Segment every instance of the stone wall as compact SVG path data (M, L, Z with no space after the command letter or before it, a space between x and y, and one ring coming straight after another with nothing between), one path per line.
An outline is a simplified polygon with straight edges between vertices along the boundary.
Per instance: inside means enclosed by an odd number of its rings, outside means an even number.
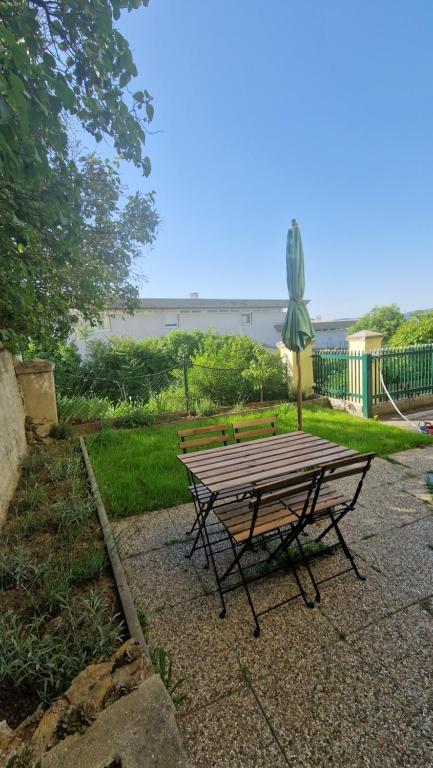
M0 346L0 529L5 519L8 505L13 495L18 481L20 464L27 450L25 427L25 415L22 398L16 377L13 358L11 354Z

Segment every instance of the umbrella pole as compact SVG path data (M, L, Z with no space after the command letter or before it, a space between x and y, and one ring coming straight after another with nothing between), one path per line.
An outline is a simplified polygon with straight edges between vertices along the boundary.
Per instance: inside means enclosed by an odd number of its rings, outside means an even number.
M298 427L298 431L302 431L302 392L301 373L300 352L296 351L297 380L297 411Z

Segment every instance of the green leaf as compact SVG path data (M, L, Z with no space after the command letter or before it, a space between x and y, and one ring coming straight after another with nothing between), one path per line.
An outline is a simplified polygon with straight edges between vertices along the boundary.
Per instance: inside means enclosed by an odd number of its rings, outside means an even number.
M137 91L133 94L133 98L135 101L142 102L144 101L144 95L143 91Z
M154 114L154 108L151 102L147 102L146 105L146 112L149 123L150 122L152 121Z

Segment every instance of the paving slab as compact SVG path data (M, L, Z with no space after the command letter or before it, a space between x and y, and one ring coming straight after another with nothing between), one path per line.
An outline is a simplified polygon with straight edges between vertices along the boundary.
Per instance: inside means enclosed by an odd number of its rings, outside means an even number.
M424 448L413 449L393 454L390 458L412 469L417 474L431 472L433 471L433 446L428 446Z
M386 459L375 457L372 462L371 467L365 479L365 487L387 484L399 484L409 475L413 473L413 467L402 463L394 463L399 460L394 457L395 461L389 461Z
M299 600L287 604L261 618L262 632L258 638L254 637L251 613L242 594L237 593L226 618L220 622L220 632L230 648L234 648L238 657L240 666L244 674L254 679L272 674L278 669L284 677L286 670L297 666L302 659L322 647L325 652L339 640L338 632L317 607L309 609Z
M339 641L333 648L306 656L303 662L283 676L278 672L252 683L279 742L284 750L290 765L302 768L321 766L423 766L429 764L429 746L419 739L407 715L394 695L395 680L377 680L345 642Z
M321 598L320 609L338 631L344 635L354 632L367 625L404 606L408 601L406 593L402 594L386 577L376 571L366 563L357 562L361 575L366 577L366 581L360 581L352 571L324 583L320 585ZM318 581L326 578L350 565L342 553L338 553L338 569L336 562L323 562L318 561L314 568L314 574Z
M392 583L406 601L427 597L433 594L433 516L384 534L380 534L371 539L357 543L354 551L369 564L384 574Z
M210 600L207 596L194 599L150 614L146 635L146 639L150 647L161 646L166 650L169 658L173 660L173 672L175 680L182 679L181 690L187 694L187 698L182 706L182 712L198 709L218 699L242 685L239 662L235 649L228 645L221 630L223 622L218 616L220 608L219 601L215 598Z
M242 689L229 695L194 714L178 717L178 724L191 764L195 768L267 768L272 765L277 768L288 765L283 754L274 740L273 734L251 690L245 684Z
M113 532L121 557L129 557L155 549L161 548L165 542L169 542L179 538L178 533L169 515L168 510L159 510L136 517L123 519L112 523Z
M184 545L175 545L147 552L132 558L123 559L123 563L134 601L139 606L148 612L157 610L180 603L184 603L193 598L203 594L203 587L194 569L185 557L186 549Z

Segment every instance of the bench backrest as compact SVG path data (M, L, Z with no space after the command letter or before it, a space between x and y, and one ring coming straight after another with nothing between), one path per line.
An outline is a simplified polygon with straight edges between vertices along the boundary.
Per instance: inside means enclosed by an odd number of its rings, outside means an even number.
M229 426L222 424L217 424L208 426L178 431L178 436L180 440L179 445L183 453L199 448L201 449L206 446L223 445L227 445L229 436Z
M237 443L241 442L243 440L249 440L256 437L273 436L277 435L276 428L277 417L274 416L246 421L242 421L238 423L233 423L234 436Z

